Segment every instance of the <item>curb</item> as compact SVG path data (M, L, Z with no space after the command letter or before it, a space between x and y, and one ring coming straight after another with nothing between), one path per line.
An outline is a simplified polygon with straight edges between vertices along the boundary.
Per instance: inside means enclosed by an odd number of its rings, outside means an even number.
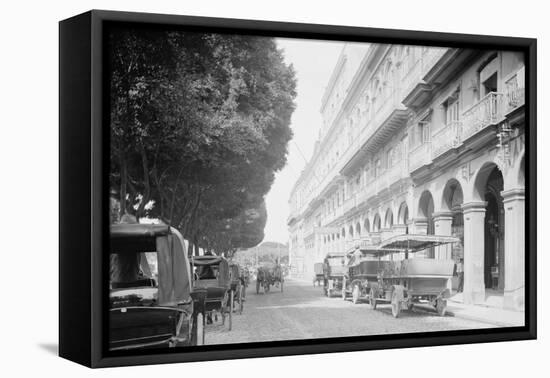
M467 320L476 321L482 323L493 325L499 327L515 327L522 326L511 323L504 322L496 320L489 320L483 317L472 315L461 313L459 310L458 312L451 310L447 310L446 315L449 316Z

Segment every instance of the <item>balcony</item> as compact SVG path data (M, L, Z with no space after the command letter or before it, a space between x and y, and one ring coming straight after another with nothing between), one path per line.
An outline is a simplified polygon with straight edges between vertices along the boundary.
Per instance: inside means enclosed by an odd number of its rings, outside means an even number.
M372 153L377 150L393 136L397 130L405 124L408 113L407 109L400 102L399 91L393 89L386 97L377 103L375 115L371 120L364 123L364 126L359 133L353 140L345 154L342 157L342 161L347 162L341 168L340 173L344 175L348 175L354 171L364 163L364 158L367 154Z
M352 196L344 201L343 209L343 213L345 214L352 210L356 205L357 203L355 194L352 195Z
M461 121L456 120L451 122L433 133L431 138L432 150L432 159L435 159L448 151L457 147L461 144L462 140L461 136L462 130L462 125Z
M325 217L322 223L326 226L328 225L343 215L344 211L344 206L343 205L336 207L333 211L329 212Z
M430 164L432 160L431 157L431 142L426 142L421 144L413 149L409 154L409 172L412 172L425 165Z
M505 82L505 114L508 114L525 104L525 84L524 74L525 69L526 68L522 67L511 77Z
M478 102L464 112L462 118L462 141L466 140L480 131L489 126L498 124L503 118L503 94L495 92L490 92Z
M402 103L409 108L417 108L422 106L430 97L433 86L427 83L423 79L424 75L438 62L448 49L446 48L441 48L432 47L425 49L421 57L417 60L409 71L405 75L402 80L402 96L403 100Z
M407 160L403 159L384 171L377 181L377 194L384 190L389 188L389 187L408 175L406 172L406 161Z

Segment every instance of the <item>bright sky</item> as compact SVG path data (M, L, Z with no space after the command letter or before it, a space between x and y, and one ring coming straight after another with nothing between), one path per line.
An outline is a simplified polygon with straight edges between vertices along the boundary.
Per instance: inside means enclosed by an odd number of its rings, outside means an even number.
M321 41L293 39L278 39L278 46L284 50L286 62L293 64L297 79L297 87L296 108L293 114L291 124L294 136L290 142L287 166L276 175L275 181L270 191L266 197L267 213L267 221L264 241L288 242L288 233L287 220L289 213L289 207L288 202L291 190L299 175L306 163L304 159L309 159L312 155L314 143L317 137L322 121L319 108L324 91L343 45L341 42Z

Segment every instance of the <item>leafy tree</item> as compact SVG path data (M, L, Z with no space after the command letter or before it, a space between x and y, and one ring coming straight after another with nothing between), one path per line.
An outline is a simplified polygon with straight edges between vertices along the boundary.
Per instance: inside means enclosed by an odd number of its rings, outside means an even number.
M273 183L275 173L286 164L287 145L293 134L289 126L294 104L296 79L292 67L286 65L281 52L272 38L246 36L136 29L113 29L110 35L109 68L111 75L111 190L120 200L120 213L134 213L139 217L146 215L159 218L179 228L185 237L194 243L217 252L227 252L262 241L266 218L264 197Z

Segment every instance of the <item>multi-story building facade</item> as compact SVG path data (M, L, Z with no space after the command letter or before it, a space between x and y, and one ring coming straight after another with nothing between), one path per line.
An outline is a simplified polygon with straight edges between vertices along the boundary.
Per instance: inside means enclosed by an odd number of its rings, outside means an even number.
M524 77L524 58L522 53L501 51L477 51L467 49L375 44L347 45L342 51L322 99L321 109L323 124L311 158L291 192L289 224L291 262L297 272L312 275L313 265L329 252L345 251L360 243L374 243L399 233L455 235L462 241L450 249L441 247L425 251L416 257L464 259L464 303L479 303L485 300L487 292L503 296L503 307L521 309L524 303L524 168L525 164Z

